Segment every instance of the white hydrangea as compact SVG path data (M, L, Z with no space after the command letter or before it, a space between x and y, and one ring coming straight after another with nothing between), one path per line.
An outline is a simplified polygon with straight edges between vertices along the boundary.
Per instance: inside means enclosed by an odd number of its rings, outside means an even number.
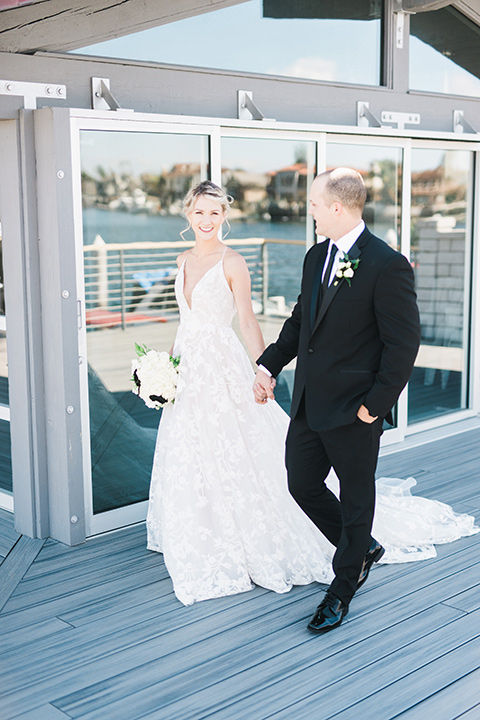
M160 409L163 405L174 402L178 377L178 371L174 359L166 352L159 352L155 350L148 350L144 355L132 361L132 379L135 384L133 391L141 397L149 408Z

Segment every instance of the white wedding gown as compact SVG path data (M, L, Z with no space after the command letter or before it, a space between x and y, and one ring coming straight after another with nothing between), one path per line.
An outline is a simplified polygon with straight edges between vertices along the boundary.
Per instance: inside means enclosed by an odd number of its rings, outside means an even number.
M252 388L254 375L250 361L231 324L236 311L233 295L225 278L222 259L202 277L193 290L191 310L184 297L184 263L180 268L175 285L181 320L174 346L174 355L180 355L179 380L175 404L164 407L159 429L153 468L147 521L148 549L162 553L178 599L186 605L205 599L229 595L249 590L256 584L279 593L286 592L293 586L316 581L329 584L333 578L331 564L334 548L307 517L289 494L284 463L284 447L289 418L275 401L262 406L254 402ZM435 556L434 543L444 543L475 532L473 516L455 514L448 505L410 495L410 486L416 482L410 477L407 481L384 479L378 481L376 510L373 534L387 549L382 562L403 562ZM337 481L332 472L331 488Z

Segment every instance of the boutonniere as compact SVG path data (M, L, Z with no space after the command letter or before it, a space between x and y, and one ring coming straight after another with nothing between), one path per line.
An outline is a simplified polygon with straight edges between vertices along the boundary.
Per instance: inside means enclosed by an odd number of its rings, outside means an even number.
M351 260L346 252L342 259L339 263L336 273L336 278L333 285L337 285L340 279L345 279L349 286L351 286L351 279L353 278L354 274L357 269L360 262L360 258L358 258Z

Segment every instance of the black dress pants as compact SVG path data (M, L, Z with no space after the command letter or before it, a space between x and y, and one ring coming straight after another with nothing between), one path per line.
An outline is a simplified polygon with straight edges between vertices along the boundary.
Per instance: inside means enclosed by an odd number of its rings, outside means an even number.
M286 462L290 494L319 529L336 548L333 560L334 579L329 589L347 605L355 593L364 557L372 541L371 532L375 503L375 473L383 422L381 417L371 424L364 423L357 418L354 423L326 431L313 431L307 423L304 399L289 427L286 444ZM340 500L325 486L325 480L332 466L338 476L340 485Z

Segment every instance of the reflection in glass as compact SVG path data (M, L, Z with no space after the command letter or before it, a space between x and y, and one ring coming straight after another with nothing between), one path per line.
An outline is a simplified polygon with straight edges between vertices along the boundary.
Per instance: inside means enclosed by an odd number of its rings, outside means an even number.
M434 92L480 97L480 27L452 7L446 7L435 11L421 12L410 16L410 88Z
M12 488L11 446L10 437L10 423L8 420L0 419L0 490L11 492ZM8 370L7 351L7 343L6 332L0 328L0 406L9 407L9 401ZM5 312L3 284L4 280L3 271L2 248L2 239L1 222L0 225L0 316L4 322L5 316Z
M332 0L325 2L278 0L250 0L233 6L207 12L122 38L79 49L81 53L232 70L326 81L375 85L380 85L381 31L381 3L368 0Z
M467 151L447 150L413 149L412 154L412 222L411 243L421 321L422 340L419 354L409 388L409 406L408 415L410 423L446 414L467 407L467 363L468 351L467 340L469 293L469 219L471 212L469 193L471 181L471 153Z
M0 221L0 316L5 316L5 308L4 287L3 262L2 243L2 227Z
M301 273L307 238L307 227L312 240L312 225L307 221L308 199L309 188L315 174L315 143L306 141L227 137L222 139L222 184L235 200L229 217L232 238L254 237L267 239L268 269L268 292L269 302L266 313L277 311L284 302L291 307L299 294ZM284 314L290 313L287 307Z
M94 512L98 513L147 499L156 434L160 413L149 409L132 392L131 361L135 354L134 342L162 350L170 350L177 326L177 308L173 291L176 268L175 258L183 248L178 232L185 227L185 219L181 216L182 198L192 184L208 176L208 144L206 136L154 133L81 131L81 144L84 253L92 473Z
M263 315L259 320L267 343L275 340L285 318L289 316L300 290L300 282L307 240L313 242L313 225L307 213L309 189L315 175L315 143L307 141L224 137L222 141L222 183L235 200L229 216L232 239L259 238L265 239L262 256L262 268L264 283L264 299L261 307L254 301L254 308ZM276 390L276 397L285 410L289 410L294 368L294 363L281 374Z
M367 189L367 199L364 211L363 217L370 231L385 241L397 251L400 247L401 221L402 153L401 148L365 145L352 145L336 143L327 143L327 167L331 168L343 166L355 168L362 176Z
M0 491L12 492L12 476L11 455L10 422L5 420L0 420Z
M9 404L8 370L7 349L7 340L5 331L0 331L0 405L8 406Z

